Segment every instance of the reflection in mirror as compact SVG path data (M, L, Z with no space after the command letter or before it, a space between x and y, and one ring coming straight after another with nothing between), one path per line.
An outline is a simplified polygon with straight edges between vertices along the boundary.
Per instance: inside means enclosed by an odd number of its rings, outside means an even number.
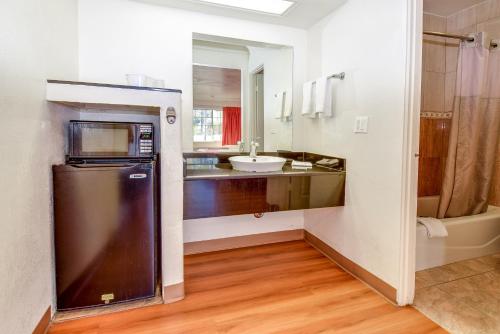
M235 145L241 138L241 70L197 65L193 65L193 72L193 144L195 148L210 148ZM223 132L223 126L226 131Z
M193 147L195 151L249 151L251 142L259 143L258 151L292 150L293 49L290 47L216 37L205 38L199 37L193 40Z

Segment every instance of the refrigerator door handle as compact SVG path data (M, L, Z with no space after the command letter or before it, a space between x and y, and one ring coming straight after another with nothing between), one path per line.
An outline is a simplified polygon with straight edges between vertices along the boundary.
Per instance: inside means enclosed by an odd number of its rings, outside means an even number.
M107 169L111 170L116 169L127 169L136 167L139 164L110 164L95 166L97 165L87 165L81 164L83 165L68 165L74 168L83 169Z
M129 179L142 179L147 178L147 174L141 173L137 174L131 174L129 175Z

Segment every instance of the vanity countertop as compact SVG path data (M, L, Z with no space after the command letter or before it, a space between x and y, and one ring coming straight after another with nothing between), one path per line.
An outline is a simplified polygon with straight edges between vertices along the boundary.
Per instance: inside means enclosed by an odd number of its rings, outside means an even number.
M203 154L189 153L184 155L185 165L184 180L188 181L190 180L235 179L286 176L307 176L332 175L345 175L345 160L341 159L339 165L335 168L328 168L315 165L310 169L305 170L297 169L292 169L290 160L285 164L282 171L257 173L255 172L245 172L234 170L228 160L228 156L240 155L238 154ZM332 158L324 156L307 153L291 153L267 154L261 154L266 155L281 156L290 159L315 162L324 158ZM298 154L303 159L298 159Z
M202 165L194 165L187 168L185 180L214 179L228 179L251 178L275 176L309 176L339 174L345 174L345 171L324 168L315 166L311 169L305 170L292 169L291 165L288 163L284 166L282 171L257 173L253 172L245 172L233 170L230 164L226 163L224 164L219 164L209 167Z

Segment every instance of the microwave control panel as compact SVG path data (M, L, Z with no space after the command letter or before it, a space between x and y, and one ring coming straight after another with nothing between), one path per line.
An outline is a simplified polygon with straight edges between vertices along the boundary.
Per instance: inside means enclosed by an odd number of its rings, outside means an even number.
M151 124L140 124L139 128L140 132L139 142L140 154L142 156L148 155L147 156L153 155L153 146L154 148L153 141L153 125Z

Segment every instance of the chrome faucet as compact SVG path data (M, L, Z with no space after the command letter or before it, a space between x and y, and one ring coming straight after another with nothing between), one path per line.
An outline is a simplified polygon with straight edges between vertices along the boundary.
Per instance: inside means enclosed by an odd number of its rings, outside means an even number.
M245 151L245 145L244 141L238 141L237 144L239 147L239 152L242 153Z
M250 150L250 155L249 153L250 158L256 158L257 156L257 147L259 147L259 143L254 141L251 141Z

